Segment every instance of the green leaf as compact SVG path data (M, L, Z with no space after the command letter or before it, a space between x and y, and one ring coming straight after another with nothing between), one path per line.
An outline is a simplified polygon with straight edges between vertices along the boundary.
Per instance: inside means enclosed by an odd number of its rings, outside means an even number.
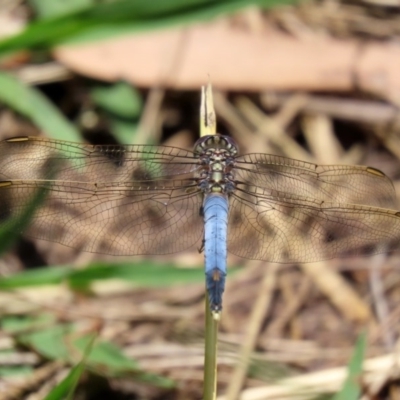
M136 381L146 382L159 387L168 388L174 387L175 383L171 380L155 374L143 372L136 361L128 357L115 345L109 342L103 341L99 342L96 342L87 358L87 365L88 367L107 376L119 377L128 376L133 376ZM89 338L88 336L84 336L75 340L74 345L79 349L84 349L87 345Z
M177 25L186 25L198 21L207 21L220 15L233 13L245 7L256 5L267 7L294 3L294 0L171 0L155 0L151 1L135 0L122 0L120 1L98 3L88 9L64 16L46 19L29 25L23 32L0 42L0 56L23 49L32 48L48 48L63 43L78 43L109 38L115 36L129 33L162 28Z
M136 381L138 381L158 387L166 389L170 389L175 387L176 385L174 381L170 379L156 374L142 372L134 375L134 377Z
M69 335L72 330L72 325L56 325L36 332L24 334L19 336L19 340L24 344L35 350L38 353L51 360L57 360L70 361L72 356L76 355L71 353L71 347L69 344Z
M204 272L203 268L195 268L185 269L176 267L170 264L157 264L146 260L138 263L112 264L93 264L88 268L74 271L69 277L69 282L72 287L76 289L86 290L92 282L99 280L116 279L120 279L126 282L132 282L135 287L166 287L177 284L202 282L204 279Z
M0 279L0 290L17 289L17 288L42 285L68 283L72 289L82 291L89 291L92 284L97 281L113 280L118 279L122 281L131 283L133 287L149 288L160 287L169 287L175 285L196 283L200 283L204 281L204 271L202 267L196 268L183 268L177 267L172 264L161 264L152 262L148 260L144 260L136 263L120 263L114 264L106 263L94 263L88 266L84 269L77 270L69 266L57 266L40 268L33 270L21 272L13 276ZM233 274L238 270L231 268L229 274Z
M52 314L46 314L45 313L35 316L7 316L2 318L0 322L1 327L3 331L14 334L29 331L40 329L47 326L54 324L55 320L55 316Z
M44 95L39 91L22 83L22 82L8 74L0 71L0 101L21 114L28 118L42 130L46 132L51 138L65 140L80 141L81 138L79 132Z
M91 97L95 104L108 112L113 114L121 118L126 118L137 119L139 116L142 109L142 99L138 91L128 84L124 82L119 82L115 84L107 86L97 86L92 89L91 93Z
M353 355L348 367L348 376L340 392L339 392L334 396L333 400L358 400L361 393L361 383L360 379L361 377L364 358L365 351L366 347L366 334L364 333L359 336L356 344Z
M86 268L77 270L70 266L58 266L38 268L33 270L24 271L12 276L0 278L0 290L14 289L24 287L41 285L56 284L64 282L68 282L70 286L76 289L86 289L91 283L99 280L116 279L120 279L124 281L132 282L134 286L141 287L164 287L176 284L202 282L204 279L204 272L203 268L181 268L177 267L172 264L161 264L152 262L147 260L137 262L121 263L94 263L87 266Z
M174 382L168 379L158 375L145 372L141 370L136 361L128 357L115 345L109 342L103 341L95 342L93 335L83 335L78 338L73 325L64 324L55 326L35 332L20 335L18 339L25 345L30 347L43 356L51 360L61 360L72 363L76 357L83 355L82 363L90 370L106 376L120 377L129 376L138 381L144 381L162 387L169 388L174 386ZM69 383L57 390L55 394L64 393L68 389L72 389L70 380ZM78 368L71 379L76 378L83 370Z
M111 126L112 133L118 142L122 144L131 144L135 142L134 138L137 130L137 125L143 105L141 95L135 88L124 82L119 82L113 85L99 85L93 88L91 92L91 97L93 102L106 113Z
M58 385L54 387L51 391L43 400L63 400L67 398L69 399L73 399L73 393L79 380L81 376L84 371L84 366L85 368L84 362L81 362L74 367L73 367L69 373Z
M11 289L19 288L29 286L44 285L55 284L63 282L70 275L74 268L70 266L54 266L52 267L47 267L39 268L32 270L27 270L16 274L11 276L0 278L0 289L6 290Z
M111 127L111 132L115 139L121 144L132 144L136 143L135 138L136 138L138 125L136 122L128 121L123 119L110 116L109 118ZM140 143L143 144L145 143Z
M36 12L36 15L43 19L52 17L56 17L75 13L75 12L84 10L95 4L93 0L33 0L29 0L29 2L32 7Z
M29 224L33 218L35 211L43 202L47 194L47 189L43 187L36 190L30 201L24 209L20 211L18 215L12 216L5 221L4 220L0 226L0 253L5 252L13 244L20 234ZM13 190L13 186L11 181L1 181L2 189L2 201L12 201L12 194L7 197L7 190Z
M125 356L116 345L109 342L102 341L94 344L92 350L88 356L87 360L87 364L101 369L103 371L107 371L107 375L119 375L124 372L138 371L139 367L136 361ZM90 337L86 336L83 336L74 341L74 345L81 351L87 347Z
M0 378L9 377L18 377L25 376L23 377L32 376L34 370L32 367L26 366L0 366Z
M96 338L95 335L91 335L91 337L89 337L85 347L83 350L83 358L76 366L72 368L68 375L46 396L45 400L59 400L64 399L67 395L67 398L72 400L74 391L85 368L85 364L87 359L89 355L92 350L94 342Z

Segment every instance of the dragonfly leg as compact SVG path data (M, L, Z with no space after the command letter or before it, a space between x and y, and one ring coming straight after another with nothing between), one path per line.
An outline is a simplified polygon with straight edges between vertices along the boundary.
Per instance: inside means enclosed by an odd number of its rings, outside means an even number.
M200 248L198 250L199 253L202 253L204 251L205 245L205 240L203 237L202 242Z

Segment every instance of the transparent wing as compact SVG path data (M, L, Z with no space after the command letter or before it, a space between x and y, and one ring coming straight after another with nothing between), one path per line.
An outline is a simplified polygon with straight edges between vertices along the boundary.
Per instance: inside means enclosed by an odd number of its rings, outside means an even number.
M276 190L285 196L292 195L301 196L313 200L368 205L387 208L396 208L396 195L391 181L380 171L371 167L361 166L329 165L323 166L278 156L263 154L249 154L236 158L235 178L239 183L237 187L245 191L247 186L255 186L262 189Z
M178 177L178 179L191 178L198 167L198 163L192 152L177 148L164 146L128 145L91 145L34 137L21 137L7 140L0 142L0 179L5 180L9 179L33 180L42 179L46 176L55 175L57 180L91 182L130 182L134 184L138 182L153 181Z
M245 258L267 260L273 262L309 262L332 258L359 255L369 255L398 248L400 244L400 212L376 207L317 200L283 192L252 187L247 187L246 191L237 190L231 197L228 231L228 251Z
M21 214L37 190L46 189L45 203L35 213L32 224L27 232L28 236L62 243L68 246L86 251L118 255L151 254L164 254L180 251L200 242L203 235L203 223L200 213L202 199L193 179L198 164L192 153L179 149L161 146L95 146L35 138L22 139L0 143L0 221L6 228L8 221Z
M164 146L94 146L37 138L20 138L0 143L0 221L7 226L7 220L20 214L38 189L44 189L47 193L45 203L36 213L28 235L57 242L87 251L122 255L145 254L162 254L179 251L199 242L203 235L203 221L200 215L202 199L195 180L200 167L192 152ZM231 252L243 257L281 262L311 261L356 254L370 254L391 249L398 245L399 213L381 208L394 208L396 199L393 187L389 179L380 171L367 167L339 166L321 166L275 156L252 154L236 158L235 170L236 190L230 197L230 218L228 232L228 245Z

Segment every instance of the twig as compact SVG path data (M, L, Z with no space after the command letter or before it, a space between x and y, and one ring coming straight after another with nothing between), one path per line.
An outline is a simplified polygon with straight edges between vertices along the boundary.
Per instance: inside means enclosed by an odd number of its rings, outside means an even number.
M252 313L249 320L247 332L243 342L244 343L241 349L238 362L227 390L227 399L232 400L236 400L238 397L246 377L248 367L251 356L257 341L261 326L270 307L273 294L276 282L276 272L278 268L278 264L271 264L266 271L264 278L260 287L258 297Z

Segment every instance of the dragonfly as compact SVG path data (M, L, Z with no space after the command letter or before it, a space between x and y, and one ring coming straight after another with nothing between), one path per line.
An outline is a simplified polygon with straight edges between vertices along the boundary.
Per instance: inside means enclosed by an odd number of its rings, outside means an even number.
M45 191L44 202L35 210L25 234L30 237L57 242L83 251L121 256L170 254L196 246L204 251L206 283L211 311L221 312L227 269L227 251L240 257L280 263L301 263L359 255L370 255L397 249L400 239L400 212L396 210L396 194L391 180L380 170L368 166L320 165L269 154L240 154L233 137L221 135L210 135L199 138L192 151L174 147L145 145L91 145L37 137L16 137L0 142L0 227L13 229L10 221L23 214L37 190Z

